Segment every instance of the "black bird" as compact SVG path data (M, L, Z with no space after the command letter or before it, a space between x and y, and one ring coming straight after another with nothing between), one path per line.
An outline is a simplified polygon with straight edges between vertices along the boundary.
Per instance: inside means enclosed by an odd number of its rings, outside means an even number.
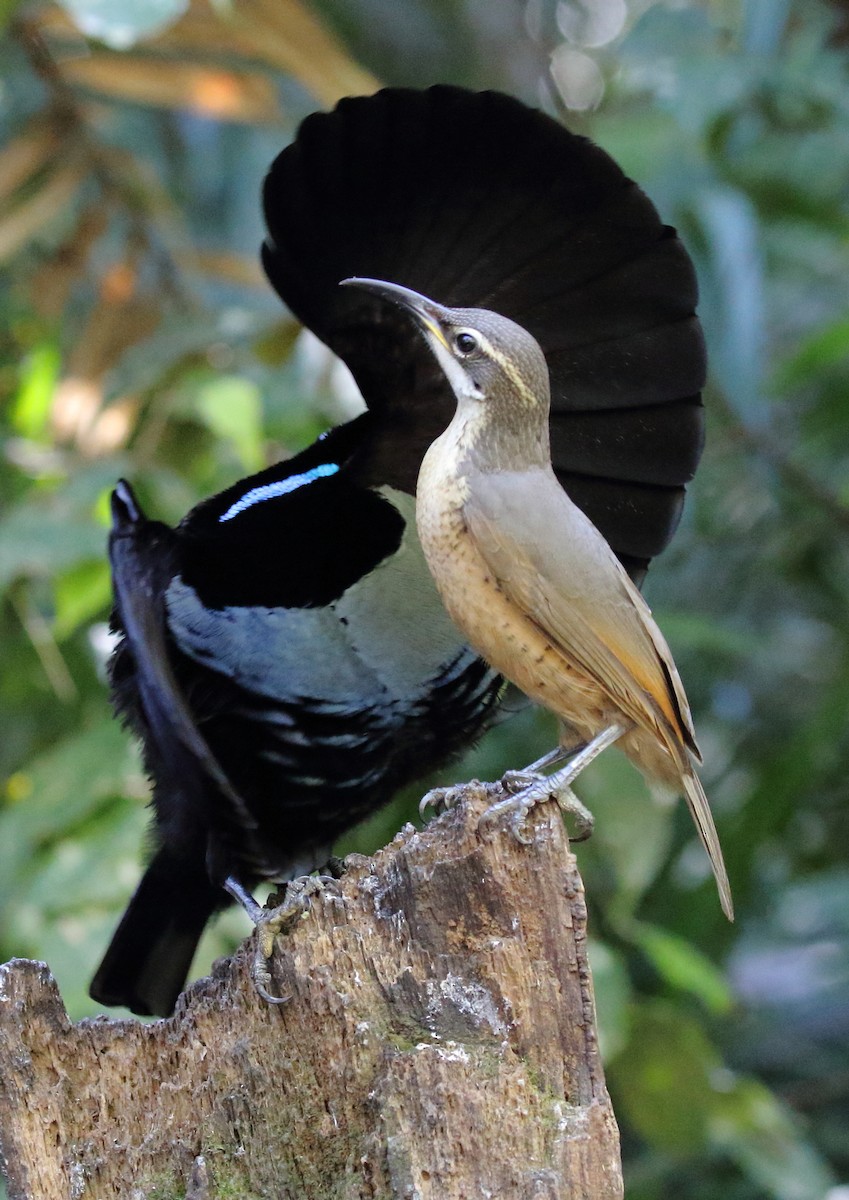
M262 256L269 279L292 311L349 365L368 410L295 456L196 506L175 530L147 518L123 480L114 493L110 547L119 642L110 668L116 708L140 737L153 791L155 853L90 987L94 999L143 1013L171 1013L206 921L231 898L263 878L285 879L324 862L335 839L407 784L455 754L481 732L496 707L502 681L467 647L443 610L416 538L413 497L423 453L450 420L455 401L437 364L403 315L373 296L337 286L350 275L389 278L452 306L490 308L524 325L542 346L552 378L552 456L559 481L605 536L636 582L672 536L701 450L704 346L695 310L697 285L687 252L641 191L601 149L506 95L439 86L421 92L395 88L341 102L333 113L311 115L272 166L263 188L268 237Z

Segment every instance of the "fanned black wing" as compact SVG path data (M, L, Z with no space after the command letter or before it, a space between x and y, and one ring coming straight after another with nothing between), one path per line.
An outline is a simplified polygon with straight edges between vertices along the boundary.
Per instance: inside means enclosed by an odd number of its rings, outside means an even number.
M394 421L400 409L417 414L424 443L446 426L454 405L427 350L401 314L338 283L355 274L404 284L450 306L492 308L525 326L544 348L552 379L552 452L558 477L637 578L672 536L701 451L704 424L699 393L706 373L703 340L694 311L698 292L690 259L673 230L663 224L649 200L601 148L508 96L437 86L423 92L389 88L371 97L344 99L334 112L307 117L294 143L277 158L266 180L264 198L269 235L263 258L270 280L295 314L348 363L370 408ZM408 465L407 488L413 490L418 459Z

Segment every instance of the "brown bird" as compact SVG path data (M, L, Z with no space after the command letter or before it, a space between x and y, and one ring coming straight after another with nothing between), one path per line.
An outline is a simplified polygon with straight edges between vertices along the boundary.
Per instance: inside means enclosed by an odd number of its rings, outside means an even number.
M545 359L534 337L513 321L484 309L450 309L404 287L376 280L354 279L345 282L373 292L405 308L416 321L455 394L457 406L452 422L425 454L417 485L417 523L421 545L448 613L479 654L535 701L551 711L585 743L568 765L495 806L489 813L511 812L521 820L533 804L564 790L596 755L615 741L647 777L684 793L713 869L724 913L734 919L730 888L712 815L692 760L701 761L686 695L668 646L647 605L601 534L566 494L552 471L549 441L549 379Z

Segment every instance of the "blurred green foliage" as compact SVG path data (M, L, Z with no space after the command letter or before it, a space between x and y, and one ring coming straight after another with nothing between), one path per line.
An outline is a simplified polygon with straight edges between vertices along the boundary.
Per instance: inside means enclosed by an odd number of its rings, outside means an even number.
M263 171L308 110L382 81L422 86L438 80L502 88L550 106L610 150L682 232L698 264L712 365L706 454L675 543L653 568L646 589L688 684L737 903L738 924L726 927L684 806L659 802L617 754L606 754L581 783L597 832L578 853L589 896L598 1009L631 1200L686 1196L693 1200L839 1200L849 1179L849 605L849 190L849 28L844 7L789 0L477 4L467 0L317 0L311 12L295 0L238 0L231 8L75 0L66 9L35 5L9 12L0 42L0 396L0 638L0 954L47 958L74 1017L94 1011L84 989L143 860L146 786L135 749L111 717L103 680L110 584L104 560L108 490L121 473L134 479L150 512L173 523L200 497L301 446L352 411L350 389L326 355L281 311L255 265L262 234L258 198ZM526 710L501 725L440 781L498 775L551 745L550 722ZM347 838L342 850L375 848L411 817L419 788ZM233 913L206 936L198 970L232 946L245 927Z

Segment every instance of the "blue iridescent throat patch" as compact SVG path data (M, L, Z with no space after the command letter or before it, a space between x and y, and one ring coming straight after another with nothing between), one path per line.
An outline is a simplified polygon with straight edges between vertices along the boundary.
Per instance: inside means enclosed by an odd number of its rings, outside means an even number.
M229 521L252 506L267 500L277 498L324 477L331 476L339 471L339 464L324 463L300 474L294 475L281 480L251 489L235 502L219 518L219 522Z

